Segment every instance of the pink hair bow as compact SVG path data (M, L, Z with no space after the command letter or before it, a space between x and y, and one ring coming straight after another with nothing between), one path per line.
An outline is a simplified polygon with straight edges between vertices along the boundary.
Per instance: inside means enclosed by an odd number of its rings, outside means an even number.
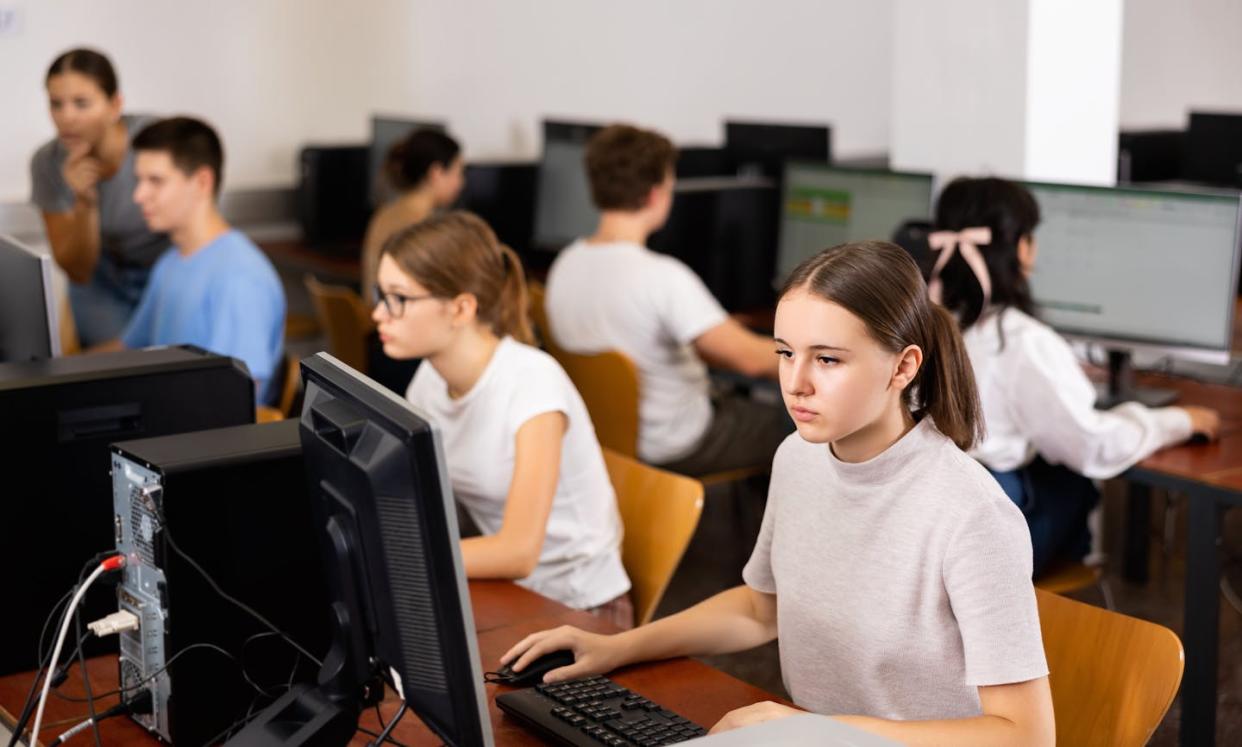
M984 258L978 247L992 242L992 233L989 227L973 227L964 229L959 232L947 231L938 231L928 234L928 242L931 250L941 252L932 270L928 285L929 299L938 304L942 303L943 284L940 278L941 271L953 256L955 251L959 252L974 273L983 291L983 307L987 306L990 300L991 288L990 278Z

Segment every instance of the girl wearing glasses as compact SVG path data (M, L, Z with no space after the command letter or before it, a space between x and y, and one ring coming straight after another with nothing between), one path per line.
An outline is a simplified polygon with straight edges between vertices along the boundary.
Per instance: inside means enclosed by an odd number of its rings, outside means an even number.
M632 609L627 594L630 584L620 561L620 519L602 453L583 401L565 373L549 355L532 346L524 274L519 260L476 215L453 211L402 230L385 243L378 268L377 303L373 315L385 353L396 359L425 358L407 389L407 398L440 427L454 495L484 534L462 540L463 559L468 577L507 579L573 607L603 616L624 627L632 626Z

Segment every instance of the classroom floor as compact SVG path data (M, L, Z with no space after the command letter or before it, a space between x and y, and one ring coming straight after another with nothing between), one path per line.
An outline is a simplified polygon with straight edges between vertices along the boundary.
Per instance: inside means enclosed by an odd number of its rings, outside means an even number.
M761 486L752 485L738 491L720 487L709 492L699 530L657 613L662 617L738 583L761 519ZM1111 566L1106 574L1119 611L1168 626L1180 634L1185 556L1183 542L1185 523L1184 500L1173 499L1173 542L1165 546L1165 515L1163 495L1157 492L1153 502L1152 578L1145 587L1126 583ZM1242 744L1242 611L1222 597L1217 735L1217 744ZM706 658L707 662L770 692L786 695L781 681L778 649L774 643L746 653ZM1242 511L1226 513L1223 547L1228 558L1224 575L1232 582L1228 592L1242 594ZM1112 558L1120 558L1118 527L1124 498L1119 484L1110 484L1105 490L1105 548ZM1153 747L1172 747L1177 744L1179 704L1176 700L1150 742ZM1083 602L1103 604L1098 590L1088 589L1074 595Z

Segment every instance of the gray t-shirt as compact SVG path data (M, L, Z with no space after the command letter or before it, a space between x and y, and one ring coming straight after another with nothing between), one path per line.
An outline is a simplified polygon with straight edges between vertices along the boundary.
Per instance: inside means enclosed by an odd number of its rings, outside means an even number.
M743 575L747 584L760 592L776 594L781 665L786 687L798 706L826 715L862 715L901 720L965 718L981 714L976 687L1029 681L1048 674L1031 578L1032 554L1029 532L1021 514L990 474L925 419L885 452L864 463L844 463L835 458L827 444L810 444L795 433L782 444L774 459L768 502L759 538Z
M140 210L132 199L136 184L133 149L127 145L125 156L117 172L111 177L98 183L99 218L101 237L101 256L119 265L149 267L171 244L166 234L149 232ZM42 211L50 213L65 213L73 209L75 198L62 173L62 167L68 151L58 139L52 139L37 150L31 160L32 202ZM131 142L135 134L156 119L148 116L126 115L123 119Z

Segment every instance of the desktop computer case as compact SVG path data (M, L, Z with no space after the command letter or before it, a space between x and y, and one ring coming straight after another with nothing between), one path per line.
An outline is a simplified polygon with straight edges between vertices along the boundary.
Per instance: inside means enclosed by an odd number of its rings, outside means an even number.
M39 631L58 599L73 586L82 567L93 555L113 548L109 446L117 441L249 423L254 421L254 384L241 363L197 348L184 346L0 364L0 463L7 477L0 491L1 525L10 529L3 539L8 557L23 559L2 577L6 598L12 600L0 617L0 675L36 669ZM90 592L83 605L83 621L88 622L116 609L103 588ZM87 656L115 650L115 639L87 641Z
M153 697L153 713L134 717L142 726L174 745L202 745L271 701L246 682L237 663L206 647L188 651L195 644L211 643L228 651L246 667L246 673L273 698L283 693L287 683L313 679L319 669L272 634L266 626L216 593L198 571L168 543L168 536L226 592L254 609L318 657L323 657L329 642L329 609L304 474L297 420L251 425L115 444L112 455L114 522L117 549L129 560L117 592L117 606L138 616L141 627L121 634L119 666L122 687L149 687ZM185 653L166 671L161 671L180 651Z

